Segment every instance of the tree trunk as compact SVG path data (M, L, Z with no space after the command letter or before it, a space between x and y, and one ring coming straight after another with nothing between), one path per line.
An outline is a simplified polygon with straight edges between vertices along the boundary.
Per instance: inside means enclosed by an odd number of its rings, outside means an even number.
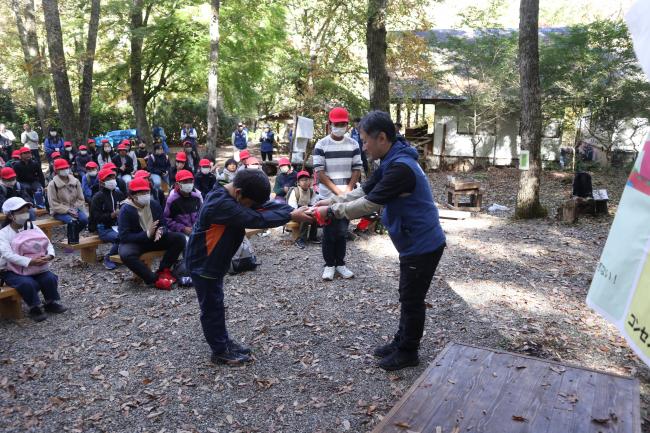
M42 0L42 5L44 13L45 28L46 28L50 66L54 85L58 111L64 139L73 141L76 136L77 125L67 71L62 38L62 33L58 5L58 0Z
M366 44L367 44L367 58L369 77L370 109L375 110L379 110L390 113L390 104L389 85L390 79L386 67L386 53L387 49L386 34L386 12L388 0L368 0Z
M137 130L140 137L144 138L148 146L151 146L153 141L146 115L146 101L144 91L144 82L142 79L142 59L143 37L142 31L144 27L142 14L143 10L143 0L133 0L130 13L131 17L131 27L130 44L131 48L130 57L130 73L131 103L134 114Z
M47 75L45 59L41 54L37 35L33 0L12 0L11 6L15 15L19 37L23 51L28 78L34 94L36 105L36 109L43 135L48 133L49 118L51 109L52 102L50 93L49 80Z
M101 0L92 0L86 47L86 52L84 57L82 73L82 80L79 98L79 143L84 145L84 141L88 138L91 120L90 115L90 111L93 82L93 70L100 12L100 4Z
M207 153L210 157L214 157L216 153L218 134L218 65L219 43L219 22L220 0L211 0L211 6L212 14L210 24L210 49L208 77L208 97L207 120Z
M520 0L519 48L519 70L521 85L520 95L521 101L521 146L523 150L529 150L529 170L521 170L520 183L517 199L516 216L520 218L533 218L546 216L547 212L541 205L539 198L541 170L541 134L542 130L541 117L541 105L539 69L538 25L539 7L539 0Z

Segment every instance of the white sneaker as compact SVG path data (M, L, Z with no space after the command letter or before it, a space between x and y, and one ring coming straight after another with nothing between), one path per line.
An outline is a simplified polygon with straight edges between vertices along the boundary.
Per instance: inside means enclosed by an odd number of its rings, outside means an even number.
M341 276L341 277L345 279L349 279L354 277L354 273L351 271L345 266L336 266L336 272L338 272Z
M332 281L334 278L335 274L335 270L336 268L332 266L332 267L325 266L323 271L322 278L323 280Z

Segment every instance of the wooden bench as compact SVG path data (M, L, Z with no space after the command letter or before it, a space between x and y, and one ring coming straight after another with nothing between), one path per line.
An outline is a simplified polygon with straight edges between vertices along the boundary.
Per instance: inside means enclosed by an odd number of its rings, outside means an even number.
M152 268L153 260L157 258L161 258L165 253L167 251L161 250L159 251L153 251L145 253L140 256L140 260L147 265L150 269ZM115 263L123 264L121 257L118 255L111 255L110 260Z
M37 218L43 216L48 215L48 213L46 209L35 209L35 214ZM6 219L6 215L1 213L0 214L0 223L5 221Z
M556 432L567 433L600 432L641 433L639 380L492 349L486 349L450 342L391 410L372 431L373 433L436 432Z
M300 233L299 229L300 227L300 223L293 221L291 221L285 225L283 229L290 231L291 233L292 239L294 242L300 237Z
M22 302L22 298L18 292L14 288L5 286L0 288L0 317L11 319L20 319L22 316L22 310L21 306Z
M54 227L62 226L66 225L63 222L50 217L51 218L47 218L34 221L34 224L40 228L45 234L48 238L52 239L51 232Z
M101 240L98 235L94 235L86 237L80 239L78 244L73 244L71 245L65 242L57 243L61 247L70 250L76 250L80 251L80 257L82 261L86 263L93 264L97 262L97 247L105 243Z

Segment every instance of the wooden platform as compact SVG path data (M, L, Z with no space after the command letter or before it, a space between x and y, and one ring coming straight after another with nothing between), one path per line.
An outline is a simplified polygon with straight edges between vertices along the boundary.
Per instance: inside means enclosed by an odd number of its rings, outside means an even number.
M474 432L497 433L521 432L538 433L641 433L639 380L490 349L484 349L462 344L450 343L373 431L375 433L404 432L435 433L463 433Z
M51 218L45 218L34 221L34 224L40 228L48 238L52 239L52 229L55 227L62 226L66 225L63 222L50 217Z
M22 316L22 310L21 306L22 302L22 298L18 292L12 287L5 286L0 288L0 318L13 319L20 319Z
M97 262L97 248L104 243L99 237L98 235L91 235L91 236L80 238L78 244L68 244L67 241L61 242L58 245L62 248L80 251L80 257L82 261L86 263L93 264Z

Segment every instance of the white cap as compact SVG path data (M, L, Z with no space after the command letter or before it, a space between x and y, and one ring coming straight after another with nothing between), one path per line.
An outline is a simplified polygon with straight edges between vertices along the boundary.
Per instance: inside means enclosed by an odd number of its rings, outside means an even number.
M31 203L27 202L23 199L19 197L12 197L7 199L2 206L2 213L7 214L10 212L15 211L27 205L31 206Z

